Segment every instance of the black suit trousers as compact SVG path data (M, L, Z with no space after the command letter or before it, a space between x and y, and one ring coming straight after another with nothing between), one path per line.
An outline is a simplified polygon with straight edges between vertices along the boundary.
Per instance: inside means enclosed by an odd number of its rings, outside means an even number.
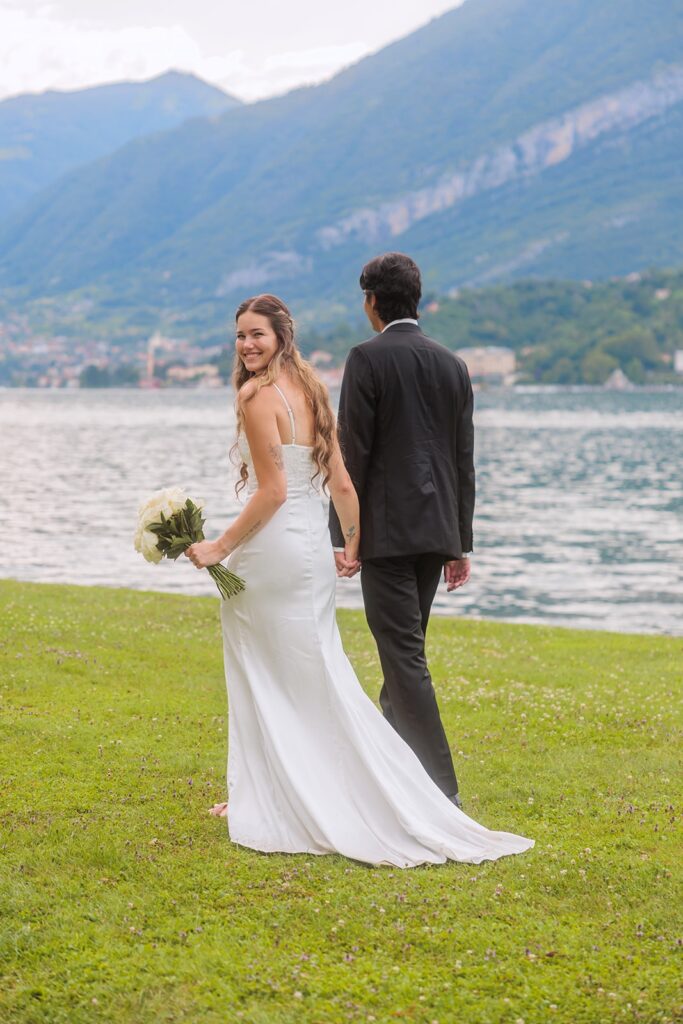
M377 645L384 678L379 700L385 717L413 750L432 779L447 796L458 793L458 785L425 654L425 637L431 607L442 572L444 555L428 553L418 555L364 559L361 572L361 581L367 620Z

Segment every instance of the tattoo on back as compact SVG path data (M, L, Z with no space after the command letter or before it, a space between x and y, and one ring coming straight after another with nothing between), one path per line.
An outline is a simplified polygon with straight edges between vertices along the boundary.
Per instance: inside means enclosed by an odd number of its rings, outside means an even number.
M284 463L282 445L276 445L270 444L269 449L271 455L277 467L280 471L284 469Z

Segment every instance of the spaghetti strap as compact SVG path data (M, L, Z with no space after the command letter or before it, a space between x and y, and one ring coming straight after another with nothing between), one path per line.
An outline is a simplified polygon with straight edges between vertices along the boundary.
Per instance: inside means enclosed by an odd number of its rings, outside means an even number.
M294 414L284 394L278 385L273 381L273 386L280 395L287 409L289 418L292 437L291 444L295 444L296 440L295 427Z

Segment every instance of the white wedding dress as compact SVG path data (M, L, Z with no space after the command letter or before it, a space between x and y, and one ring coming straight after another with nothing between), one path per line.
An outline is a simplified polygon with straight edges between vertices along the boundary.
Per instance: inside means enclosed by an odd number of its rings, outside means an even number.
M490 831L456 808L431 779L418 759L363 690L343 649L335 617L335 568L324 497L310 482L314 467L309 446L296 445L293 413L288 405L293 443L282 446L288 486L287 499L267 524L231 554L227 566L245 579L245 591L220 604L229 710L228 793L227 821L231 841L259 851L316 854L338 853L362 862L406 868L426 863L444 863L447 859L475 863L529 850L534 841L508 832ZM256 483L247 442L241 437L240 449L250 469L248 489L254 491Z

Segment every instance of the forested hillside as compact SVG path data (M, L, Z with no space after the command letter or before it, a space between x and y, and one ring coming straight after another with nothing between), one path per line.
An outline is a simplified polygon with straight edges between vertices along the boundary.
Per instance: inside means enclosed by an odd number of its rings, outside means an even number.
M189 118L213 116L239 103L235 98L187 73L169 72L148 81L118 83L70 91L51 90L37 94L25 94L0 101L0 220L16 212L34 194L76 167L110 154L134 138L175 128Z

